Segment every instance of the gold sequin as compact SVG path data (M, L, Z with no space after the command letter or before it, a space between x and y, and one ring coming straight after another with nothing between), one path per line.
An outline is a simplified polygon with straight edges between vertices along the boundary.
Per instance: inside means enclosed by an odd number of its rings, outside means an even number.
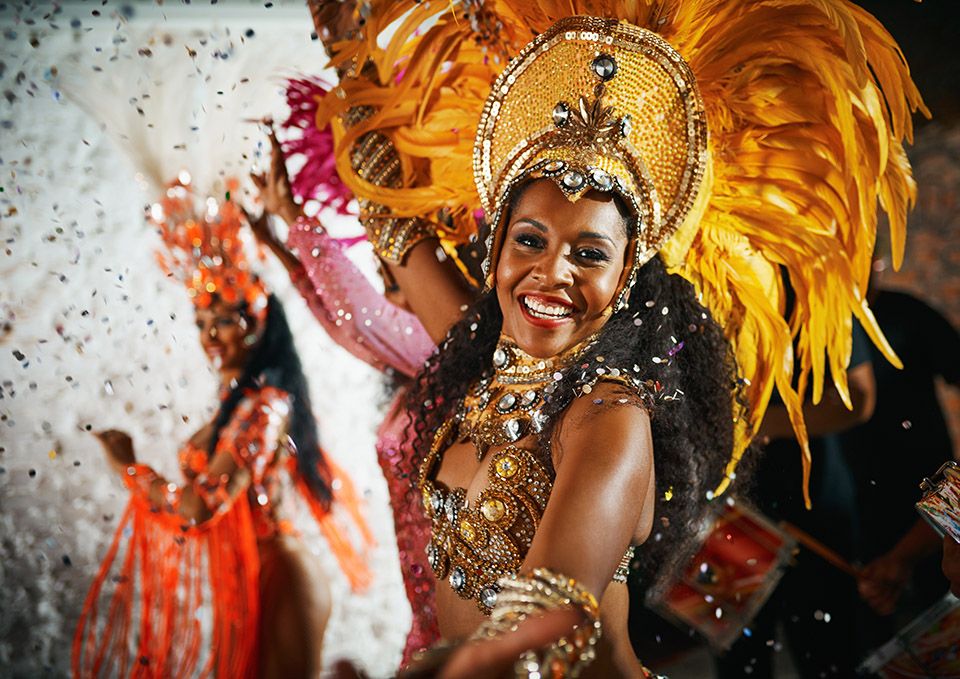
M477 532L468 520L465 519L460 522L460 534L467 542L472 543L476 540Z

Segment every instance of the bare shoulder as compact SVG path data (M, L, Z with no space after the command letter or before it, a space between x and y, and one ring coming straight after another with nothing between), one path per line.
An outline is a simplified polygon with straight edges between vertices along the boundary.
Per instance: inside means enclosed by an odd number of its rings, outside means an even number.
M649 413L644 399L628 386L614 381L601 381L594 386L590 392L575 399L562 415L554 432L552 444L554 465L559 469L560 464L579 464L582 457L591 464L597 464L618 466L625 463L647 467L651 465L653 452Z

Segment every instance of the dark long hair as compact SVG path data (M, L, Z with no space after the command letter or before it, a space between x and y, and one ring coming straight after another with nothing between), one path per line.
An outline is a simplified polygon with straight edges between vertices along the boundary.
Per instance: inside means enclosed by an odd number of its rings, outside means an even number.
M272 293L268 299L267 313L262 337L250 357L240 378L221 403L215 419L209 450L212 455L217 444L221 430L228 423L247 390L271 386L285 391L291 397L291 414L287 432L295 447L298 470L314 494L324 506L329 506L332 498L329 469L320 451L316 423L312 412L307 383L283 308L279 300Z
M641 579L647 584L687 556L711 493L721 479L733 447L733 411L739 390L734 358L720 328L697 299L693 285L679 276L668 274L658 256L641 267L626 307L612 315L582 362L568 369L542 410L552 424L540 434L542 443L548 443L558 417L576 396L573 386L585 362L589 371L601 365L632 370L637 365L640 377L660 384L661 390L651 413L656 484L656 513L652 536L637 552ZM419 458L426 454L437 426L452 415L471 384L491 370L493 354L504 319L494 290L481 296L450 331L439 350L428 361L410 392L411 434ZM616 200L629 228L631 220L623 202Z

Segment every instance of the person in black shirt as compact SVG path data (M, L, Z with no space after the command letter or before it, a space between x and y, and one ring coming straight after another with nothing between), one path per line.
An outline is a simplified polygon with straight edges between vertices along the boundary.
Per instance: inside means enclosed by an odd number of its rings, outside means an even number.
M871 287L870 304L883 331L905 367L901 371L891 365L871 346L878 401L871 420L842 434L843 449L855 479L861 517L861 558L865 564L859 592L878 615L865 615L861 621L865 646L876 646L888 640L905 621L934 602L947 591L947 583L939 569L940 538L915 512L914 503L920 499L919 482L953 457L949 431L936 394L936 378L960 386L960 335L938 312L910 294ZM903 589L909 586L912 600L895 613Z
M868 339L859 324L854 323L852 356L847 372L852 408L847 409L834 389L825 389L820 404L803 406L812 457L812 473L810 484L812 510L805 510L802 496L800 451L782 403L770 405L757 440L769 440L755 471L753 500L759 510L775 521L787 521L804 530L849 560L856 556L858 524L854 482L835 433L869 420L874 409L875 389ZM860 658L855 648L855 624L858 599L856 580L807 550L801 549L773 594L741 638L714 662L719 678L772 678L772 654L779 646L774 640L777 623L782 623L790 652L802 677L853 677Z

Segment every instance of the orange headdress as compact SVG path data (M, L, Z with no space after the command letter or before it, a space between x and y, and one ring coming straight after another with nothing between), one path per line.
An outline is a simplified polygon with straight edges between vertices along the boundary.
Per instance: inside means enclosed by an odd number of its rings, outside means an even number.
M236 179L227 180L224 200L220 201L211 196L202 201L192 191L189 174L181 172L177 180L169 184L161 199L148 208L148 220L157 226L166 247L157 253L159 263L165 272L184 283L195 306L199 308L207 308L216 297L231 305L244 304L248 312L259 321L263 319L267 306L267 291L258 276L251 271L239 233L245 218L239 205L230 198L237 185Z

